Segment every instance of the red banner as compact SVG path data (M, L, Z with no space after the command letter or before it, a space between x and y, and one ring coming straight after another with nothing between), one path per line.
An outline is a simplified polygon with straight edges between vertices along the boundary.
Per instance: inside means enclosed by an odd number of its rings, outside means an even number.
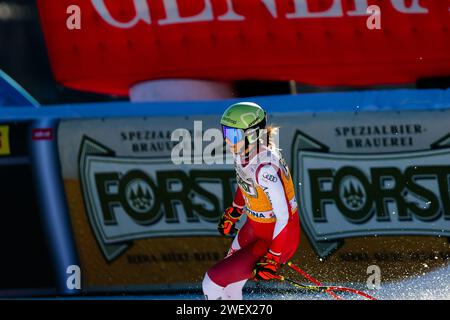
M450 75L450 0L267 0L38 0L42 24L54 73L58 82L73 88L105 93L127 95L130 85L147 80L169 78L185 78L227 80L251 79L291 80L314 85L370 85L412 83L419 78ZM70 6L75 3L80 10ZM74 27L78 22L80 29Z

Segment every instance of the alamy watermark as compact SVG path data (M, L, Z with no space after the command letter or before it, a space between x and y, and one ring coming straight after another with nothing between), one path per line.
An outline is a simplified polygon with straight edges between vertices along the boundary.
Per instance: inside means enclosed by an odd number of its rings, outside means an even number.
M67 276L66 283L66 287L70 290L81 290L82 286L81 285L81 270L79 266L77 265L71 265L67 267L66 272Z
M71 5L67 7L66 12L69 15L66 20L66 26L68 30L80 30L81 28L81 8L77 5Z
M367 7L367 14L369 14L370 15L366 21L366 25L369 30L380 30L381 28L381 8L376 5L372 5Z
M236 147L227 142L223 135L222 131L216 128L210 128L203 131L203 121L194 121L194 130L191 131L185 128L179 128L174 130L171 135L171 141L176 143L171 152L171 159L173 163L177 165L186 164L204 164L208 165L223 164L232 164L249 159L255 160L267 161L270 150L279 149L279 137L278 130L264 129L258 129L242 130L242 138L236 143Z
M381 270L379 266L377 265L370 265L369 267L368 265L366 272L369 276L367 279L366 284L368 289L373 290L378 289L376 290L381 289Z

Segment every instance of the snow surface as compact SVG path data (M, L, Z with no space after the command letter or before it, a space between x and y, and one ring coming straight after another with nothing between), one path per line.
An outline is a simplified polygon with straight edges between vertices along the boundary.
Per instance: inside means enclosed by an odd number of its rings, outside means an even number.
M380 300L450 300L450 265L447 267L431 271L419 276L409 278L399 281L381 284L381 288L377 290L370 290L366 288L349 286L367 293ZM261 300L270 299L281 300L313 300L334 299L330 296L323 293L300 293L292 291L288 291L282 294L278 289L276 293L264 292L250 292L245 289L244 300ZM202 299L201 295L167 295L165 296L154 296L153 299ZM344 293L338 293L344 299L365 299L355 295Z
M366 288L347 285L349 287L363 291L371 295L380 300L450 300L450 264L449 266L431 271L419 276L412 277L399 281L381 284L381 288L377 290L370 290ZM319 293L297 292L293 290L288 290L289 286L281 286L275 290L271 290L267 288L257 290L246 287L244 290L244 300L315 300L334 299L325 293ZM56 299L94 299L109 300L113 299L134 300L204 300L203 295L199 294L173 294L151 295L85 296L61 297ZM346 300L355 299L365 299L353 294L343 293L339 293L339 296Z
M394 282L386 283L381 283L381 288L377 290L369 290L365 288L352 287L365 292L380 300L450 300L450 265L446 267L428 272L421 275ZM309 294L287 293L285 294L270 294L256 295L255 299L263 298L270 299L281 299L285 300L292 299L333 299L325 294ZM362 299L352 294L338 293L343 299ZM244 298L252 300L252 296L247 294Z

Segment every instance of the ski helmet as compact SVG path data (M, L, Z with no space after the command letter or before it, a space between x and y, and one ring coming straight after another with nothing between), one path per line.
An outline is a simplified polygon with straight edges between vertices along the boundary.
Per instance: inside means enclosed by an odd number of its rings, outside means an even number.
M222 116L220 123L225 126L233 128L237 128L246 130L247 129L257 126L264 122L265 126L266 112L258 104L250 102L241 102L232 105L228 108L227 108Z
M251 131L258 131L246 137L249 142L253 142L259 137L259 129L265 128L267 119L267 114L258 104L250 102L242 102L231 105L229 108L227 108L222 116L220 123L222 124L223 133L224 137L229 139L233 144L241 140L245 137L245 132L249 133Z

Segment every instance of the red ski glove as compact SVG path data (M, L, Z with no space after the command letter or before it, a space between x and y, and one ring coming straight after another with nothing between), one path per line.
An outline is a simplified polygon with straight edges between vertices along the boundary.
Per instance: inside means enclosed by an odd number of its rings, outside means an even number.
M279 279L282 277L276 274L278 270L281 266L280 262L280 257L275 255L268 251L265 256L256 264L253 271L253 275L255 280L266 280Z
M242 215L242 209L240 209L236 207L228 207L225 211L219 222L218 227L219 232L223 235L226 236L233 236L236 234L237 230L234 226L237 221L239 220Z

